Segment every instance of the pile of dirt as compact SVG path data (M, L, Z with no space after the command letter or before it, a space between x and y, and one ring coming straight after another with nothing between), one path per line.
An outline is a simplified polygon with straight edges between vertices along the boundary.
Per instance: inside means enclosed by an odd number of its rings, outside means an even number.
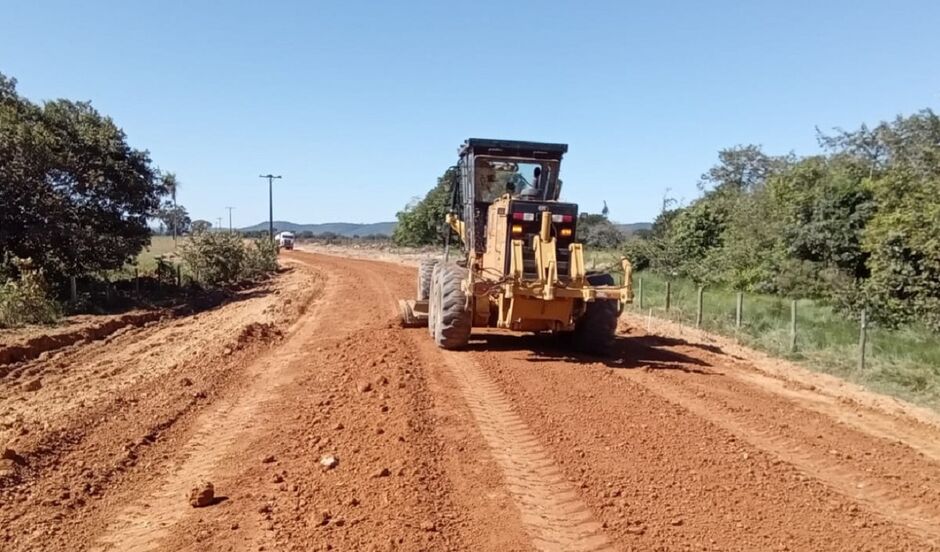
M81 344L106 338L121 329L128 327L138 327L167 315L165 311L155 310L130 313L117 316L85 317L76 317L68 327L50 329L42 328L37 336L35 330L25 332L25 336L19 338L14 331L0 345L0 366L13 364L34 359L45 353L64 348L81 342ZM0 370L0 376L5 374Z
M237 342L240 347L254 343L268 343L283 339L283 332L272 323L267 323L253 322L244 326L237 338Z

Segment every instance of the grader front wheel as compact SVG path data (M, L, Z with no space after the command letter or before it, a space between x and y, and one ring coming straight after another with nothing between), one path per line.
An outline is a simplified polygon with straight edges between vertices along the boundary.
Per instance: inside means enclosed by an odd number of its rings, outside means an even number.
M434 268L438 263L438 259L424 259L420 261L418 269L417 288L417 295L416 299L419 301L424 301L429 299L432 273Z
M433 272L431 288L430 311L429 319L433 338L438 346L445 349L454 349L462 347L468 343L471 331L472 321L472 312L468 305L467 297L461 286L462 282L467 276L467 270L456 265L448 264L436 266Z

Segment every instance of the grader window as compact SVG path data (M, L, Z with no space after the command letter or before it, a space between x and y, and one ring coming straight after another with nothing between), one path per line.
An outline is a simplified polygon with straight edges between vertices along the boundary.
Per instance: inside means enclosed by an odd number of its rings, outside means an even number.
M477 202L490 203L505 193L509 193L515 197L534 200L546 200L557 199L556 186L558 161L527 159L512 159L477 156L475 164L475 193Z

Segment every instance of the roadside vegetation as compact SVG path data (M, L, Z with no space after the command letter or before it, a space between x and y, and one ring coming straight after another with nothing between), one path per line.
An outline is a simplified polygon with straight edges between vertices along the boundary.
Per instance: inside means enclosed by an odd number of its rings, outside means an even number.
M62 310L59 304L52 299L42 269L34 267L31 262L17 259L18 277L5 280L0 286L0 328L7 327L14 327L30 324L47 324L55 322L61 315Z
M263 238L247 240L237 233L204 231L193 235L183 243L180 255L191 275L192 281L201 286L209 288L221 288L256 281L277 270L277 247L271 240Z
M719 152L719 164L704 174L700 182L701 197L685 206L666 205L650 232L626 246L637 268L689 279L697 283L716 284L735 289L801 299L815 299L851 316L864 308L872 319L894 328L916 323L940 331L940 188L940 117L927 110L909 116L852 131L838 131L833 135L817 134L825 154L804 157L767 155L757 146L736 147Z
M155 168L147 151L131 148L123 131L111 118L98 112L90 103L59 99L36 104L18 94L15 79L0 75L0 277L0 328L35 323L51 323L67 312L100 312L106 303L123 305L138 299L152 287L140 284L142 278L165 297L174 279L179 289L179 258L188 259L191 286L216 288L252 280L276 269L276 249L268 240L245 243L238 236L211 231L206 221L191 221L185 208L176 201L180 183L175 174ZM152 240L152 222L171 238ZM194 230L196 235L184 242L182 236Z

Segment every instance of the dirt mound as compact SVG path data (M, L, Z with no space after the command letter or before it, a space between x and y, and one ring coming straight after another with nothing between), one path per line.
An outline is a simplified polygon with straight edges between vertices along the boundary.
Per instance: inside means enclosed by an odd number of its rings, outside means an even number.
M127 314L87 324L77 324L76 327L50 330L40 335L7 344L0 345L0 366L26 361L38 358L41 354L70 346L79 342L88 342L105 338L123 328L141 326L149 322L158 320L167 313L157 310Z
M264 323L254 322L244 326L237 339L237 343L241 346L253 343L268 343L279 340L283 338L283 332L271 323Z

